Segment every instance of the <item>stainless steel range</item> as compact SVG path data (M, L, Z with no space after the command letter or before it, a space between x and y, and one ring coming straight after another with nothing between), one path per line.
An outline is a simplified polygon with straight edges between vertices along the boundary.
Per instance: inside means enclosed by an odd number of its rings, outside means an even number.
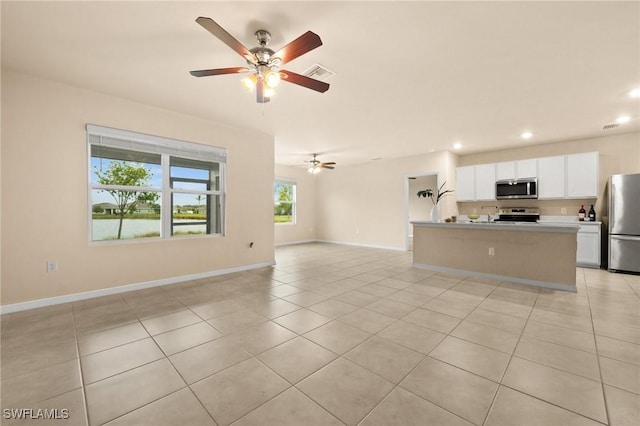
M494 222L499 223L535 223L539 220L540 216L539 208L533 207L509 207L507 208L500 208Z

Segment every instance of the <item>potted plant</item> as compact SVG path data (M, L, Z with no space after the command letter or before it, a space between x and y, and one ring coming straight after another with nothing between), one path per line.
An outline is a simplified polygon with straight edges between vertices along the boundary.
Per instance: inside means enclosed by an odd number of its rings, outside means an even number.
M436 191L429 189L422 190L417 192L417 197L428 197L432 200L433 205L430 216L432 221L437 222L440 218L440 212L438 202L439 204L440 199L450 193L455 192L452 190L443 190L446 183L446 180Z

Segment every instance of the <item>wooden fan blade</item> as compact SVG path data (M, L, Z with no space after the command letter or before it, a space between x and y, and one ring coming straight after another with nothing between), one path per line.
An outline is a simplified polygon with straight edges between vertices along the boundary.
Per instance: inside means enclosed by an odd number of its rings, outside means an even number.
M273 56L281 59L281 64L285 64L310 51L322 45L322 41L318 35L308 30L307 32L291 42L276 52Z
M321 163L321 165L336 165L336 163L334 162L323 162L325 163Z
M326 92L330 88L329 84L290 71L284 70L280 70L281 79L284 81L305 87L322 93Z
M231 67L229 68L224 68L204 70L190 71L190 74L196 77L201 77L219 75L247 72L250 70L245 67Z
M256 63L256 60L254 56L246 47L214 21L210 18L206 17L198 17L195 21L208 31L239 54L252 63Z
M322 164L321 163L320 167L328 169L335 169L335 167L333 166L329 166Z

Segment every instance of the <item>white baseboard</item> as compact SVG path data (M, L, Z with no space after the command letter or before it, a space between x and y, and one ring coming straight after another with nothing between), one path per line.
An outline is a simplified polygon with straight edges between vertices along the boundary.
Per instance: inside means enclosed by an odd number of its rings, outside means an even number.
M149 288L173 284L185 281L207 278L222 275L273 266L275 265L275 261L269 261L255 264L245 265L193 274L131 284L108 288L41 299L0 306L0 314L3 314L44 307L99 297L117 294Z
M304 240L282 243L275 244L276 248L277 247L292 245L305 244L312 243L323 243L344 245L351 246L370 248L390 250L399 251L408 251L403 248L388 246L377 245L373 245L357 243L340 241L331 240L311 239L313 240Z
M408 251L403 247L387 246L377 245L365 244L349 242L330 240L316 240L316 242L336 244L351 246L380 249L399 251Z
M577 293L577 286L573 286L565 284L542 281L533 280L509 276L485 273L467 270L443 267L433 265L418 263L414 262L412 266L419 269L427 269L442 272L486 278L501 281L507 281L544 288L572 292Z
M276 242L275 247L279 247L293 245L305 244L318 242L319 241L314 239L311 239L307 240L302 240L287 242L277 243Z

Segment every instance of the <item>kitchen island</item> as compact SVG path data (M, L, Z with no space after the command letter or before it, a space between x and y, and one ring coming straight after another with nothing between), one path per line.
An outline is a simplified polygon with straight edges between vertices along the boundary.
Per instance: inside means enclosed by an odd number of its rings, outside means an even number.
M554 289L576 292L576 257L578 224L508 223L454 223L417 221L411 222L414 228L413 263L415 267L501 280Z

